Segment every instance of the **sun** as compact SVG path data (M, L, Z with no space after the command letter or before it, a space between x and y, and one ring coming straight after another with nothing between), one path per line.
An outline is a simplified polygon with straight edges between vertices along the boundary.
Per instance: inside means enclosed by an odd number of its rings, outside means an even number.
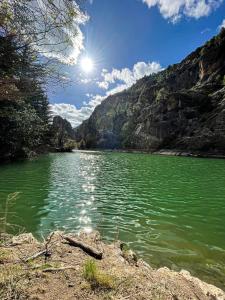
M89 57L83 57L81 60L80 64L81 68L84 72L89 73L93 70L94 66L93 60Z

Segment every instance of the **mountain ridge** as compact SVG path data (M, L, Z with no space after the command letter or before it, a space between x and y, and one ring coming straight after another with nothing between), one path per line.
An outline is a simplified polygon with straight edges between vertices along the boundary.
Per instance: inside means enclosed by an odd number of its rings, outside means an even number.
M208 151L225 153L225 28L220 33L205 44L194 51L179 63L171 66L156 74L144 77L136 82L133 86L126 90L108 97L95 109L90 118L75 129L75 135L82 148L125 149L132 149L152 151L163 149L179 149L187 151Z

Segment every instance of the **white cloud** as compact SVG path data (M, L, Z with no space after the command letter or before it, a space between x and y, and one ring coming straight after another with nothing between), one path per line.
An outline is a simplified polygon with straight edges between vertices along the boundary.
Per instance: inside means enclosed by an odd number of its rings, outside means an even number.
M84 106L79 109L74 105L63 103L51 104L49 105L49 109L53 117L58 115L67 120L71 123L72 127L74 128L81 124L84 120L88 118L94 110L96 106L100 104L105 98L106 96L97 95L93 96L94 95L88 95L89 98L90 96L90 100L88 103L84 102Z
M119 92L131 86L139 79L145 76L145 75L149 75L155 73L156 73L162 70L162 68L160 64L156 62L147 63L143 62L139 62L134 65L132 71L128 68L124 68L120 70L116 69L114 69L110 72L106 71L108 70L103 69L101 75L103 79L102 81L98 81L97 84L100 88L108 90L111 84L116 84L117 82L117 86L107 92L107 96L110 93L111 94Z
M158 7L160 12L165 19L168 19L174 23L178 21L183 15L197 19L202 18L200 17L208 16L211 12L219 7L223 1L224 0L172 0L174 1L168 0L142 0L143 2L147 4L149 8L156 6Z
M89 78L83 78L85 79L81 79L80 82L84 84L87 84L91 82L93 80Z
M71 80L71 78L67 76L63 76L65 75L61 76L60 75L60 80L62 80L64 82L70 82Z
M101 89L103 89L107 90L109 87L109 83L105 81L101 82L98 81L97 84Z
M54 117L55 116L58 115L65 119L66 119L71 123L72 127L76 127L84 120L88 118L93 110L92 108L88 106L84 106L79 109L76 108L76 106L69 104L64 103L60 103L58 104L50 104L49 107L50 111Z
M125 84L118 84L117 86L111 89L106 92L106 96L112 95L123 91L127 89L129 86Z
M106 97L106 94L105 96L99 95L94 95L94 97L93 95L91 99L88 104L88 105L92 111L96 108L95 107L99 105Z
M132 70L126 68L119 70L114 68L111 73L104 69L103 68L101 75L104 81L96 83L102 88L107 90L104 95L95 95L87 93L86 96L89 100L89 102L84 100L83 104L84 106L78 109L73 105L64 103L54 104L50 104L50 110L53 116L58 115L66 119L71 123L74 128L81 124L84 120L88 118L97 106L107 97L114 94L122 91L128 88L132 85L139 79L147 75L158 72L162 70L161 64L155 62L149 63L139 62L134 65ZM110 85L117 85L112 88L108 89Z
M202 33L200 34L204 34L210 32L212 30L210 28L206 28L200 32Z
M225 18L222 22L222 23L219 27L219 29L225 28Z

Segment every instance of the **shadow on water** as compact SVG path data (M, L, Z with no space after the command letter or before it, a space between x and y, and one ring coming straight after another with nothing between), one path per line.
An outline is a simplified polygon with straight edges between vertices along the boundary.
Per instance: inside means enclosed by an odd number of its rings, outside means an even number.
M8 231L14 234L19 232L17 231L23 231L37 233L40 226L41 218L47 218L48 211L44 209L48 195L48 191L50 175L50 170L51 160L48 156L43 156L38 159L34 159L30 161L21 162L4 165L0 167L0 210L1 214L4 212L7 196L12 193L16 192L20 193L16 201L9 207L8 222L10 224L15 224L20 227L9 227Z

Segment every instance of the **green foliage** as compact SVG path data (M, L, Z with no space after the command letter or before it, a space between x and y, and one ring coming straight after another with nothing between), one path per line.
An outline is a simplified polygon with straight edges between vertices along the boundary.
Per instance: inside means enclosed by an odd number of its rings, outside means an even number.
M85 279L89 281L93 281L96 277L97 272L97 268L96 264L94 260L90 260L86 261L86 262L84 266L84 275Z
M165 99L168 94L167 90L165 89L167 88L162 87L164 88L160 88L162 89L156 91L156 102L158 102L164 99Z
M77 144L75 140L68 139L64 144L64 149L67 151L73 151L71 150L76 149L78 148Z
M77 25L87 20L86 14L81 11L79 5L77 5L77 1L63 0L58 1L54 0L31 1L25 0L0 0L0 25L1 33L5 33L16 34L17 36L24 45L28 45L42 53L51 52L51 57L56 58L62 57L61 61L65 61L68 63L74 63L73 58L68 59L68 54L74 47L74 39L79 33Z
M70 152L74 149L78 148L78 145L74 139L74 131L70 123L65 119L59 116L55 116L53 119L53 123L51 127L50 134L50 139L52 147L54 147L57 151L66 152Z
M35 149L42 144L47 126L42 119L38 116L36 111L29 105L18 105L4 104L0 111L0 122L2 125L0 131L0 142L2 146L0 150L0 157L7 157L11 159L21 157L28 157L31 151Z
M44 147L48 143L51 138L51 134L49 122L48 100L44 91L44 86L48 77L59 82L61 75L56 61L60 56L62 62L73 63L73 61L68 61L68 54L74 45L74 37L79 33L77 29L78 23L87 20L86 16L80 9L75 1L67 0L53 1L55 0L43 0L41 5L37 5L37 1L17 0L0 0L0 125L0 160L7 160L28 157ZM45 59L42 51L51 53L52 58ZM68 147L72 147L70 141Z
M91 286L95 288L112 289L115 285L115 279L111 276L99 270L94 260L89 260L85 262L84 268L83 275L85 279L89 282L90 282Z
M16 36L2 36L0 35L0 125L0 142L1 146L0 151L0 160L12 159L29 157L32 152L45 143L45 139L48 129L48 100L41 86L41 81L44 75L44 70L42 66L38 64L32 50L28 46L20 49L20 42Z

